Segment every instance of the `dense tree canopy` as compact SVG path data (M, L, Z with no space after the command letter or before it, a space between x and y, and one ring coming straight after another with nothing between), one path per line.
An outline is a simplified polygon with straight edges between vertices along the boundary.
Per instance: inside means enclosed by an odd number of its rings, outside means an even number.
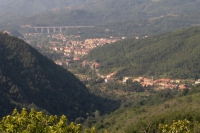
M118 71L117 76L141 76L141 75L162 77L185 78L200 78L199 72L200 72L199 68L200 56L199 51L200 47L199 42L200 44L200 28L198 27L191 28L180 30L164 34L137 40L138 39L129 39L122 41L109 45L103 47L99 47L91 51L86 58L87 59L92 61L94 60L98 61L101 65L100 72L103 73L109 73L114 71Z

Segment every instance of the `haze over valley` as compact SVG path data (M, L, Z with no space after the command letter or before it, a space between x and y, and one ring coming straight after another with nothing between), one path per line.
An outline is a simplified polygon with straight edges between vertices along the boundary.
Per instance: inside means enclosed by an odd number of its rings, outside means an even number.
M76 132L101 133L99 132L119 133L123 132L128 133L133 133L146 132L151 133L184 132L189 132L196 133L200 132L199 98L200 82L200 26L200 0L127 0L123 1L117 0L34 0L30 1L26 0L0 0L0 104L0 132Z

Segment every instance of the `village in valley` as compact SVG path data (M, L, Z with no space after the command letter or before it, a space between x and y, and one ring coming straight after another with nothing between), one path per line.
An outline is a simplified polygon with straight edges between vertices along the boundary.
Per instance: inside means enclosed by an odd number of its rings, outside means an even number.
M110 83L119 82L123 84L126 84L128 80L131 80L132 82L136 82L140 84L141 84L142 87L146 88L146 91L148 91L148 88L152 88L155 90L160 90L169 89L173 90L174 89L183 90L187 88L187 89L191 89L194 85L200 84L200 79L196 80L196 81L192 79L176 79L164 78L160 78L154 79L154 77L153 76L149 78L141 76L139 77L123 77L123 79L121 80L117 80L115 77L115 76L117 73L118 72L113 72L107 75L102 75L99 73L98 72L98 68L100 67L100 63L96 62L91 62L84 60L82 63L82 67L86 67L86 65L91 66L89 67L96 70L96 74L101 78L105 80L103 81L106 83ZM82 81L84 81L83 78Z
M46 37L50 39L49 40L47 49L54 52L58 55L60 55L53 59L56 64L62 66L66 68L70 68L73 62L79 61L82 57L86 55L93 49L97 47L111 44L125 38L116 38L112 37L106 38L94 38L90 39L80 40L80 36L66 36L61 33L54 33L50 35L46 35ZM175 79L165 78L155 79L152 77L149 78L140 76L141 77L134 78L136 77L124 77L122 81L116 80L115 76L117 72L114 72L107 75L102 75L98 72L98 68L102 65L97 62L94 61L92 62L85 60L81 62L81 66L83 67L90 66L88 67L94 70L95 70L96 75L101 78L104 79L104 83L111 83L118 82L126 84L127 80L131 80L133 82L138 82L142 86L145 88L153 88L154 90L173 89L185 90L186 88L191 89L191 86L195 85L200 83L200 79L196 80L187 80ZM31 37L35 37L43 35L42 33L28 33L23 37L25 37L25 41L31 45L32 43ZM83 82L92 80L90 79L92 78L78 76L80 75L78 74L74 74ZM38 43L35 47L40 48L38 49L42 49L44 48L40 45ZM148 91L148 89L145 90Z
M75 61L80 60L80 58L88 54L92 49L97 47L100 46L104 46L104 45L113 43L119 40L120 39L113 39L101 38L98 38L94 39L87 39L84 41L67 41L65 45L66 46L59 46L61 47L55 46L49 46L50 50L54 50L60 53L64 53L62 54L64 55L70 59L74 60ZM63 62L58 60L54 62L57 64L60 64L60 62ZM51 44L54 44L52 41Z
M101 78L103 78L106 84L107 83L120 82L126 84L127 81L130 80L133 82L137 82L143 86L145 88L153 88L155 90L160 90L169 89L173 90L174 89L183 90L187 88L187 89L191 89L191 87L195 85L200 84L200 79L196 80L179 79L175 79L165 78L154 79L153 77L149 78L140 76L140 77L135 78L131 77L124 77L122 81L117 80L116 81L114 77L117 72L113 72L105 76L101 76ZM145 90L148 91L148 89ZM98 65L100 65L99 63Z
M106 38L94 38L90 39L80 40L80 36L72 36L74 35L69 36L65 36L61 33L55 33L51 35L47 35L47 38L49 38L48 47L49 51L53 51L60 55L60 57L56 59L54 59L54 62L60 66L69 67L71 66L71 62L75 61L79 61L82 57L86 55L93 49L99 46L102 46L110 44L118 41L125 38L116 38L112 37ZM26 42L31 45L32 42L30 38L33 37L41 36L43 34L41 33L28 33L24 36ZM43 49L44 48L40 45L38 44L34 47L41 49Z

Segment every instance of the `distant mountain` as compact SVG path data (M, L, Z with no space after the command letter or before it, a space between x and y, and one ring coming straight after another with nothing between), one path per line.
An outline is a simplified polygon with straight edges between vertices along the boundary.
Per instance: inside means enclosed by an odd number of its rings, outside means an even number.
M175 31L160 35L150 37L141 39L129 39L122 41L109 45L103 47L99 47L91 51L86 58L87 59L92 61L94 60L98 61L101 65L100 70L101 73L109 73L114 71L118 72L117 76L121 77L122 76L151 76L162 77L185 78L200 78L200 52L199 54L200 46L200 27L191 27L193 28L184 29Z
M50 12L46 12L42 14L38 14L16 20L14 24L20 25L24 25L29 24L33 26L70 26L80 26L90 25L88 26L94 25L95 21L97 24L99 20L100 22L100 17L93 13L88 12L84 10L78 9L76 10L71 10L65 11L65 10L54 12L55 11Z
M89 14L95 14L92 16L87 16L88 21L83 24L87 24L93 20L93 24L97 24L111 22L118 22L130 20L148 19L161 17L164 15L175 15L173 16L189 13L200 9L200 0L191 0L193 1L183 0L153 0L149 1L145 0L127 0L123 1L119 0L106 0L101 1L87 0L43 0L40 1L36 0L31 1L23 0L10 0L10 2L6 2L4 1L0 9L0 20L10 20L14 18L25 17L37 14L43 16L44 18L42 21L46 19L46 22L51 21L52 17L58 19L57 22L62 21L63 17L56 17L64 14L68 18L70 17L66 13L70 11L76 10L80 10ZM48 14L40 14L48 11L60 12L59 14L55 14L50 18L44 17ZM76 22L76 17L68 19L63 18L68 21L72 21ZM98 21L94 21L94 19L98 19ZM11 23L13 21L5 21Z
M107 113L113 109L110 105L117 107L118 102L114 102L96 97L90 94L84 84L77 79L74 75L45 57L23 41L17 38L8 36L9 35L0 33L0 96L1 94L0 101L0 117L9 113L13 110L14 107L20 108L23 107L39 109L50 113L59 115L63 114L67 115L70 120L73 120L78 117L86 117L86 115L98 110L102 113ZM108 110L108 106L110 107Z
M105 29L109 29L113 32L115 36L122 36L131 37L158 34L170 31L175 29L188 27L194 24L200 24L200 18L198 14L200 13L200 0L189 1L185 0L183 1L179 1L168 0L170 1L162 0L155 0L149 1L143 0L139 1L135 0L128 0L122 1L118 0L98 1L94 1L82 1L76 3L82 3L81 6L72 6L62 7L58 10L50 10L32 15L21 18L14 21L6 21L6 23L18 25L24 25L29 24L35 26L43 26L66 25L70 26L85 25L91 25L103 27ZM7 17L12 18L8 15Z
M100 18L98 23L106 22L119 22L129 20L134 20L156 18L161 17L164 15L173 15L175 16L192 12L199 10L200 6L200 0L195 0L191 1L185 0L176 0L178 1L171 0L165 1L167 0L154 0L150 1L144 0L137 1L139 0L127 0L123 1L119 0L106 0L102 1L90 1L86 2L80 1L78 3L83 5L76 8L69 8L72 10L76 9L75 10L79 9L88 13L96 14L94 15L98 18ZM34 5L42 5L44 4L34 2ZM32 5L31 7L30 5L30 9L33 9L37 8ZM60 2L63 3L63 6L67 6L66 2ZM60 12L60 15L66 12L66 10ZM47 5L52 8L53 7L49 5L51 3L53 2L49 2ZM91 20L90 15L87 19ZM26 5L30 4L30 2L26 4ZM57 14L54 16L56 19L56 15L59 15ZM71 19L73 20L77 19L76 17L75 19ZM58 20L62 20L61 18ZM96 23L95 21L94 24Z
M66 7L71 8L73 8L73 6L78 6L86 2L86 0L12 0L6 1L2 0L2 2L0 5L0 22L4 20L12 20L21 17L29 16L34 14L43 12L48 11L55 9L58 9Z
M124 36L133 38L134 37L140 37L156 35L168 32L174 30L189 27L197 25L200 25L200 16L198 15L200 12L200 10L196 10L196 11L184 14L178 15L166 14L168 15L162 15L161 17L157 17L148 19L132 20L129 20L121 22L115 22L107 23L101 26L102 27L106 28L115 33L115 36L119 36L123 37Z
M87 8L91 11L101 12L106 13L106 16L110 16L109 15L116 19L120 19L120 16L121 18L123 14L124 19L142 18L146 16L149 17L158 17L162 15L171 14L182 14L198 10L200 7L200 0L194 0L190 1L186 0L175 0L177 1L171 0L123 0L125 1L117 0L105 0L99 1L101 0L97 1L94 1L87 4L84 6ZM130 17L132 18L127 18Z

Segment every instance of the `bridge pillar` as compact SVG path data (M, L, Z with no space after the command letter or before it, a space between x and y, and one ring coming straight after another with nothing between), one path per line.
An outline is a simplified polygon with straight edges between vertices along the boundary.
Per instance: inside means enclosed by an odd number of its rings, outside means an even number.
M48 27L47 29L47 33L50 33L50 29Z
M56 32L56 28L53 28L53 31Z
M42 27L41 29L42 33L44 30Z
M62 32L62 28L60 26L59 30L60 28L60 32Z
M35 29L35 32L37 32L37 28L33 28Z

